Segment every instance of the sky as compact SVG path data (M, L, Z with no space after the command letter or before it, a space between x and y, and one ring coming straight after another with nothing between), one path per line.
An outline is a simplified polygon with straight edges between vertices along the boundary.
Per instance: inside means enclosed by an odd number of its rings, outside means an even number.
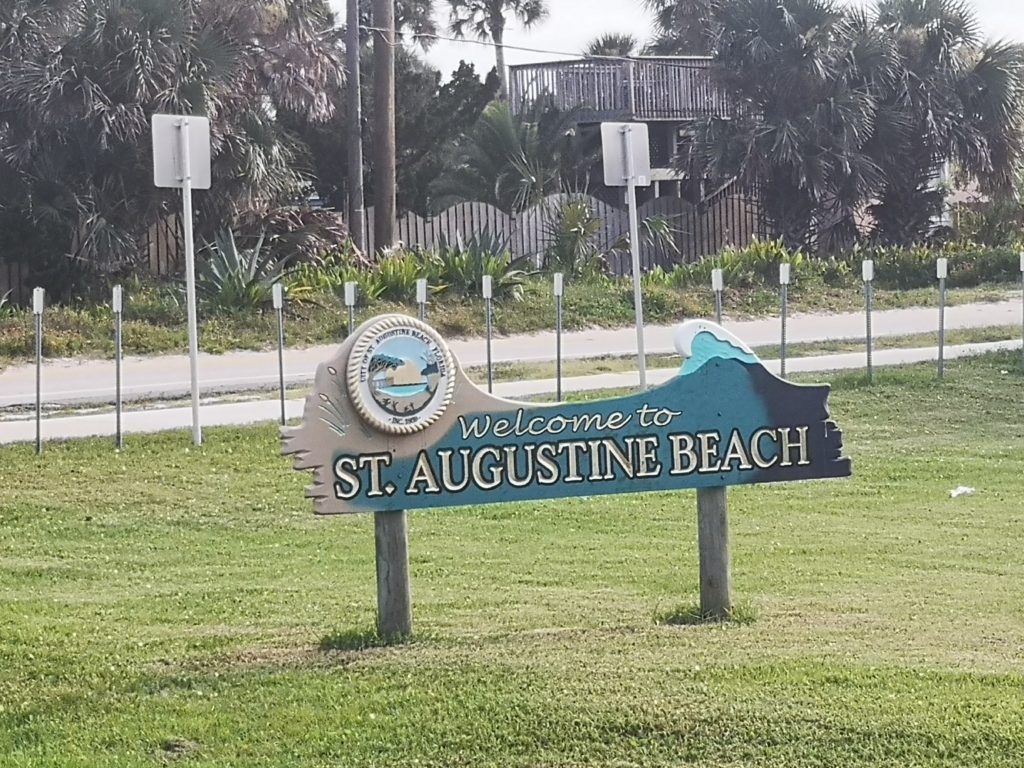
M519 46L553 52L532 52L509 49L506 54L508 65L552 60L578 55L591 39L607 32L628 33L643 41L650 37L651 19L640 0L547 0L550 13L547 19L529 30L523 30L513 25L507 33L506 43L510 46ZM974 0L973 4L979 17L984 35L993 38L1006 38L1024 42L1024 9L1020 0ZM428 51L425 57L447 77L463 59L475 63L478 72L485 72L494 66L494 55L491 47L467 41L457 42L440 41ZM444 30L447 22L447 1L434 0L438 8L439 26ZM340 20L344 18L344 0L331 0ZM566 54L559 57L554 52Z

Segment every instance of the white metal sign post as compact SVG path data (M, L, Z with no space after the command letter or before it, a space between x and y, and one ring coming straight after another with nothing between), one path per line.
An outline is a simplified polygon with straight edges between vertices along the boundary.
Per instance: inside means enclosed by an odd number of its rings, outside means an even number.
M122 425L122 412L123 408L122 395L122 385L123 381L122 370L123 324L123 289L121 285L114 285L112 292L112 311L114 316L115 328L115 423L116 428L115 443L118 449L124 448Z
M183 230L185 250L186 284L192 407L192 423L193 441L197 446L203 442L199 414L198 345L192 200L192 189L208 189L210 185L210 135L208 118L177 115L152 115L154 182L157 187L181 188L183 203Z
M785 378L786 374L787 342L788 300L788 289L791 277L791 265L787 263L779 263L780 300L780 316L781 322L780 329L780 376Z
M35 287L33 291L33 308L35 335L36 392L35 411L35 420L36 430L35 445L36 455L41 454L42 450L41 421L41 372L43 337L43 317L45 298L45 290L41 287Z
M427 310L427 296L428 284L426 278L419 278L416 282L416 298L418 306L419 319L426 322Z
M347 281L344 285L344 300L347 307L348 317L348 335L353 334L355 327L355 311L357 284L355 281Z
M945 320L946 294L946 282L948 275L948 262L947 258L938 258L936 264L936 272L939 283L939 291L940 295L939 312L938 351L938 378L942 379L944 375Z
M556 397L557 401L562 401L562 335L563 315L564 273L557 272L553 274L554 283L553 290L555 299L556 311L555 321L556 327Z
M715 312L716 324L721 325L722 323L723 306L722 295L724 288L724 277L723 270L719 268L712 269L711 278L712 287L715 297Z
M643 314L640 275L638 221L636 206L636 186L649 186L651 173L648 129L645 123L601 123L605 184L609 186L625 186L627 190L627 205L629 214L630 242L634 296L640 388L646 390L646 361L643 328Z
M1024 251L1021 251L1019 256L1020 258L1020 266L1022 290L1022 367L1024 367Z
M485 307L486 346L487 368L487 385L489 393L493 392L492 339L493 331L493 316L492 309L493 289L492 276L488 275L483 275L481 289Z
M284 345L285 341L284 332L284 286L279 282L275 282L272 287L272 305L277 317L278 331L278 361L280 408L280 423L283 427L286 423L286 397L284 367Z
M862 262L862 277L865 289L866 347L866 355L868 383L873 383L873 358L872 319L873 297L872 282L874 278L874 261L869 259Z

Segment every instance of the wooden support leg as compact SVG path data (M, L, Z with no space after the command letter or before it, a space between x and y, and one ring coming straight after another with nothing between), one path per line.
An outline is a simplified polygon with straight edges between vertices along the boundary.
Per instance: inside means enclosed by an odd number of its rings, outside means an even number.
M732 609L731 592L730 557L726 487L713 487L697 489L699 566L700 576L700 606L703 615L715 618L727 618Z
M383 638L405 639L412 635L412 610L409 571L407 516L405 510L374 512L377 578L378 620L377 626L379 635Z

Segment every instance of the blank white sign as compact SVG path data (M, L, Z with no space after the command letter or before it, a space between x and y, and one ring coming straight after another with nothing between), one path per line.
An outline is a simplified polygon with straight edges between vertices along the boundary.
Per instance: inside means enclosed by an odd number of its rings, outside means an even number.
M190 184L193 189L209 189L211 182L210 122L206 117L154 114L151 121L153 148L154 185L163 188L182 188L184 175L180 155L180 133L182 121L187 121L188 143L190 159Z
M643 123L613 123L607 122L601 124L601 129L605 186L618 187L627 186L626 138L625 131L629 130L632 148L632 170L636 186L649 186L651 182L651 170L648 126Z

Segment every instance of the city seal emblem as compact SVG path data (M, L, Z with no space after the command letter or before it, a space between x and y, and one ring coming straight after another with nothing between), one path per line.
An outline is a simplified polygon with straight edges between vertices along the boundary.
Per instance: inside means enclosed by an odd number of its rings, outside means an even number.
M390 434L405 435L425 429L439 419L451 402L455 383L453 358L443 339L428 325L411 317L392 315L381 319L362 332L355 342L348 361L347 384L353 404L362 418L373 427Z

